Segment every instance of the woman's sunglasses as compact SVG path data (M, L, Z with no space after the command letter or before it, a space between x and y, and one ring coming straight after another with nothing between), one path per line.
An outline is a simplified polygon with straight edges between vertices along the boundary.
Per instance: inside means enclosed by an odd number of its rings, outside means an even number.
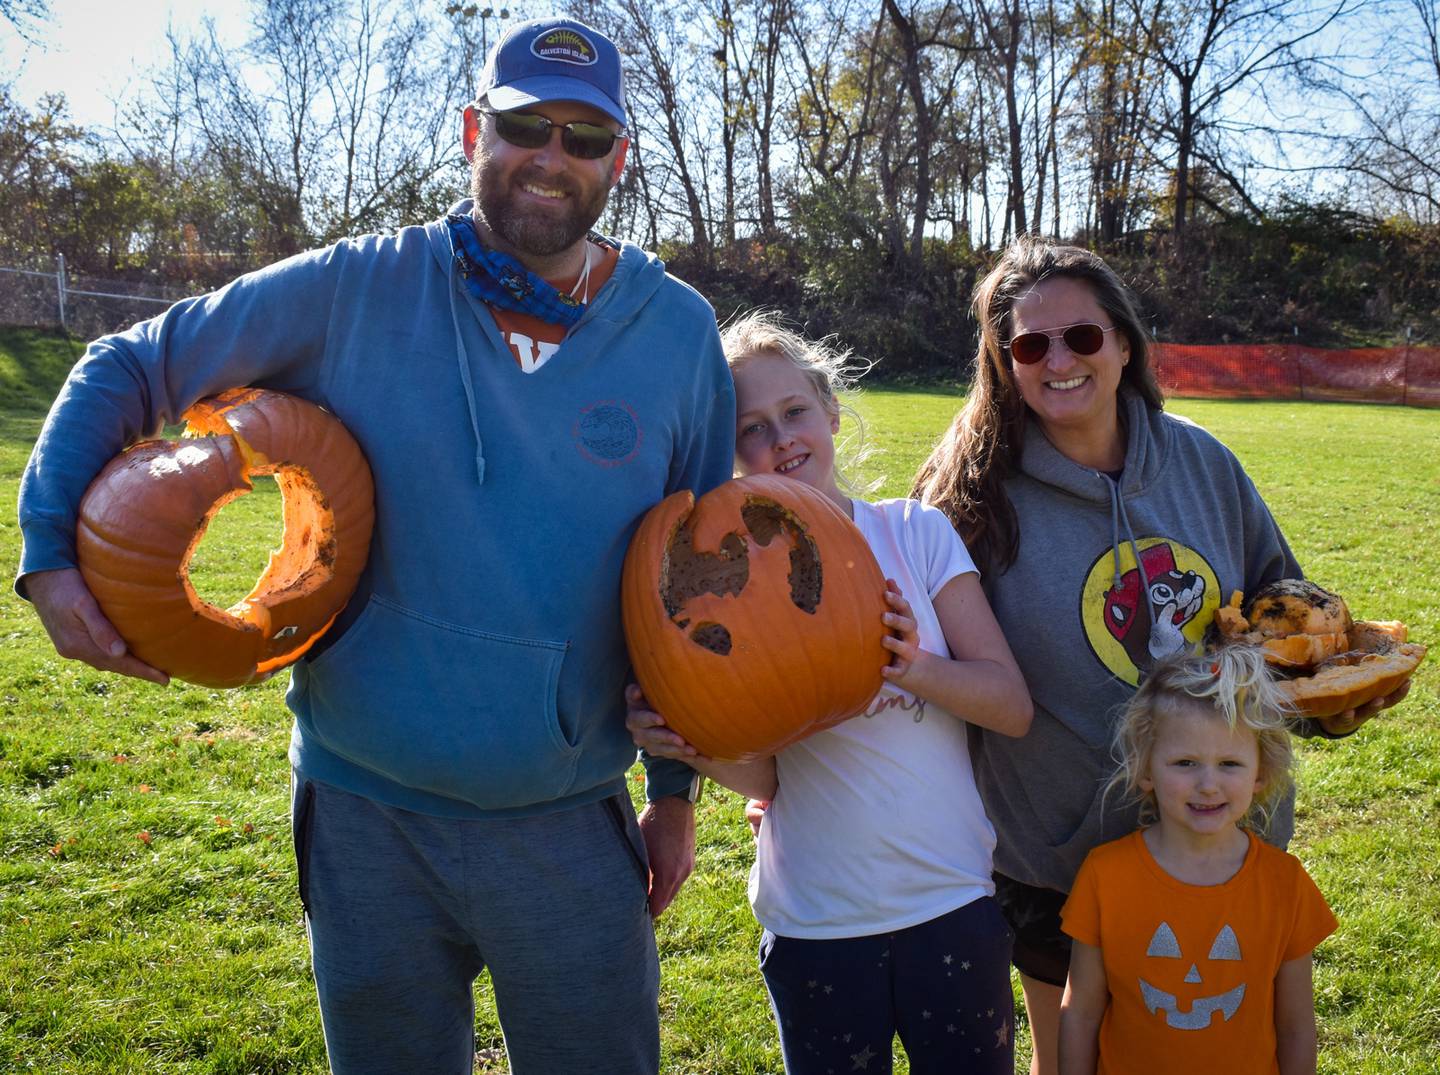
M494 120L497 133L507 143L523 149L539 149L549 141L552 129L560 129L562 148L570 155L579 159L591 160L602 158L610 152L620 135L604 127L592 123L576 122L556 124L544 116L521 112L505 112L479 109Z
M1094 323L1082 323L1069 326L1057 333L1035 332L1024 333L1010 340L1008 346L1014 361L1027 366L1045 359L1053 339L1062 339L1071 352L1080 356L1088 356L1097 353L1103 345L1105 334L1115 331L1114 326L1106 328Z

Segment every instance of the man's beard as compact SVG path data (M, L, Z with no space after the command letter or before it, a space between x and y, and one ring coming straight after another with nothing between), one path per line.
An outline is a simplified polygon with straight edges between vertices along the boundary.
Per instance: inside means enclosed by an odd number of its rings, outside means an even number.
M553 179L539 180L540 185L561 187L569 194L568 211L560 215L541 212L528 213L515 207L509 191L485 174L487 170L483 153L477 152L471 175L471 192L477 217L519 254L546 257L561 253L583 239L603 213L608 197L608 189L601 185L588 201L581 200L581 193L573 182ZM518 176L513 180L517 184L522 181Z

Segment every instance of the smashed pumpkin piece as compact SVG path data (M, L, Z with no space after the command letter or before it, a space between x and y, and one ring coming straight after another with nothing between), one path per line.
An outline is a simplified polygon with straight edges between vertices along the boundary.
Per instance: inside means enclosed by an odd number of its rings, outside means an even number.
M1237 590L1227 606L1217 610L1213 624L1221 642L1261 645L1268 663L1281 674L1280 687L1300 715L1317 718L1332 717L1394 692L1410 678L1427 652L1425 646L1409 642L1406 625L1397 621L1355 621L1342 597L1305 580L1285 579L1264 586L1242 604Z
M111 461L91 483L81 504L76 536L79 566L88 587L134 656L174 677L205 686L230 687L260 680L300 658L331 625L352 594L367 558L374 517L372 474L358 446L337 418L313 404L281 392L242 387L199 402L186 413L187 433L181 441L148 441L136 444ZM225 504L251 490L254 475L273 474L283 497L283 539L251 593L227 610L199 598L189 578L189 563L210 522Z

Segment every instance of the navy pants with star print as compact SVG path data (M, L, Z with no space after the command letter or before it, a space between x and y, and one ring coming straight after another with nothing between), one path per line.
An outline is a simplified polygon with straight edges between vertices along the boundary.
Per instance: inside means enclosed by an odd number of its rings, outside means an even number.
M1013 1006L1009 972L1012 935L994 900L987 897L923 924L890 933L854 938L816 940L789 938L764 931L760 947L760 964L776 1017L787 1075L838 1075L850 1072L891 1073L893 1037L898 1033L915 1075L1011 1075L1013 1068Z

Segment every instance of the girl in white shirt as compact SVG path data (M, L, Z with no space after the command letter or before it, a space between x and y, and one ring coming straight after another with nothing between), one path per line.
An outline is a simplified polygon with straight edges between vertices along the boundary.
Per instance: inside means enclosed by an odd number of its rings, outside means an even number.
M628 723L637 744L652 754L679 758L719 783L770 804L760 828L749 898L763 927L759 962L775 1012L789 1075L857 1070L890 1072L893 1038L898 1032L914 1073L1010 1073L1013 1067L1010 932L994 902L991 859L995 838L975 788L966 736L971 723L1018 737L1030 726L1031 704L1023 679L981 590L975 566L946 516L913 500L859 501L844 493L834 463L848 356L790 332L762 313L731 324L722 337L735 382L737 409L736 469L742 475L776 473L805 482L831 498L861 529L889 582L886 646L892 653L881 691L863 714L754 763L722 763L700 756L632 691Z

